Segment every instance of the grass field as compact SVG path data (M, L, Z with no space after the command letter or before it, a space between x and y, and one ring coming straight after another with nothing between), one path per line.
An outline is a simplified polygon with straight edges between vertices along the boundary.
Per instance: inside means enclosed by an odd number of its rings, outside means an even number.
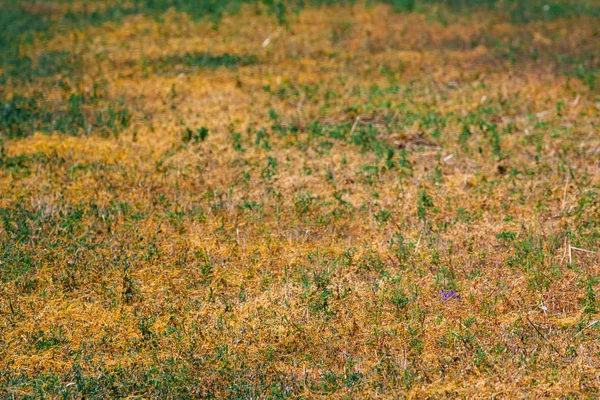
M5 398L458 398L597 398L600 394L600 7L599 1L423 0L285 2L281 1L140 0L134 1L0 0L0 229L0 397Z

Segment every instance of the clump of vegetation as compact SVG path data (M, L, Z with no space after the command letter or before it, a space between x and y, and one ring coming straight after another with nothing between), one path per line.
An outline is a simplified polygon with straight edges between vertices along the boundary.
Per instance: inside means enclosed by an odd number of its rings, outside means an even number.
M488 397L597 397L596 367L600 279L599 70L598 5L593 1L435 1L431 0L339 1L212 1L154 0L86 2L0 0L0 143L0 392L8 398L55 397L259 398Z
M109 104L104 107L100 106L98 97L77 93L70 94L65 104L52 105L45 103L41 92L32 97L24 97L17 95L0 102L0 131L9 138L29 136L37 131L50 132L59 132L71 135L88 134L97 131L106 134L117 134L128 126L131 118L129 110L122 104Z
M175 55L163 58L154 63L154 67L157 71L164 72L173 71L171 72L180 73L184 71L193 72L202 69L208 68L212 69L221 67L230 68L235 68L239 66L245 66L254 64L258 61L256 55L244 56L238 56L226 53L219 55L213 55L209 53L187 53L180 56Z

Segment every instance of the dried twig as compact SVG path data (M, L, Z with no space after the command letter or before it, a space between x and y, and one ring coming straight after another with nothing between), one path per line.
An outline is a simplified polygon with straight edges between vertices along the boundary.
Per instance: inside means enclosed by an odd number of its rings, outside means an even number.
M359 121L360 121L360 116L357 116L353 125L351 129L349 137L353 135L355 131Z
M568 250L569 264L572 264L572 250L580 251L594 254L598 252L572 246L569 243L568 245Z
M600 319L590 322L586 327L585 327L581 329L578 333L574 335L571 339L572 340L574 339L581 334L586 330L597 324L599 321L600 323Z
M552 349L555 352L560 355L562 354L558 351L558 350L546 337L536 325L525 315L524 316L525 318L528 322L544 340Z
M561 207L561 211L563 211L565 207L566 201L567 192L570 175L568 174L567 174L564 188L562 205Z

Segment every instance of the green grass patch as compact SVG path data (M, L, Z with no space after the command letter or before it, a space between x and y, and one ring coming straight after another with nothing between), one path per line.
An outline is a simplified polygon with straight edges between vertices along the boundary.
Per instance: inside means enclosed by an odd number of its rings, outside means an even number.
M111 104L101 103L99 98L92 95L77 93L72 93L65 104L47 104L41 94L30 97L16 95L11 98L0 101L0 133L9 138L27 137L38 131L50 133L57 132L69 135L88 135L94 133L99 133L105 135L112 134L117 135L130 124L131 112L122 104Z

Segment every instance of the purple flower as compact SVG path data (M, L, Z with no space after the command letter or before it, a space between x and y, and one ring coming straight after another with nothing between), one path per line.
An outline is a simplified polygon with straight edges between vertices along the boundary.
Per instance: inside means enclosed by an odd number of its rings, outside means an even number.
M447 290L442 289L440 293L442 295L443 299L443 301L446 301L452 298L460 299L460 295L453 290L445 291Z

